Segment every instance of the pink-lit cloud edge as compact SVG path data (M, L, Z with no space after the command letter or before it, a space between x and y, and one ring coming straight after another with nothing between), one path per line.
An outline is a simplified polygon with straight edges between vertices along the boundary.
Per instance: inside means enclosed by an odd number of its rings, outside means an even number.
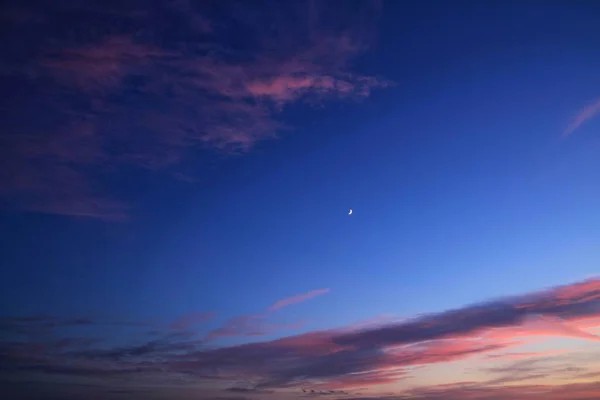
M530 345L559 338L591 343L599 342L600 324L600 279L595 278L526 295L476 304L448 311L399 320L382 319L378 322L314 331L298 326L305 332L268 341L259 341L266 332L256 332L253 340L245 344L225 346L206 340L210 333L201 327L211 320L210 314L202 313L180 317L164 328L157 338L134 345L109 349L99 341L84 338L64 337L57 340L2 343L14 372L59 375L66 377L84 376L110 383L117 376L126 375L142 386L149 378L162 383L164 391L174 377L182 377L181 391L189 385L207 391L219 389L226 398L228 392L253 396L321 395L365 397L384 396L381 388L397 387L392 398L415 398L422 399L451 398L484 399L486 395L504 399L520 390L530 390L528 399L562 399L566 389L582 393L599 393L595 384L600 372L600 365L596 362L598 353L575 352L560 348L541 350L525 350ZM462 384L419 386L412 383L416 374L433 367L468 360L476 360L486 379L466 380ZM25 334L72 325L95 325L93 321L78 319L63 320L40 318L6 318L1 321L4 327ZM556 379L556 385L534 383L543 378ZM264 327L269 325L269 310L260 315ZM306 294L289 298L309 300ZM252 383L246 386L237 385L239 381Z

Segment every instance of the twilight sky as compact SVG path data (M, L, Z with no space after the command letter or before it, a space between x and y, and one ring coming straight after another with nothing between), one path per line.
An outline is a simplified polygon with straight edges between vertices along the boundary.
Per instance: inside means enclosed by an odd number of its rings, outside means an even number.
M292 400L310 398L381 400L594 400L600 398L600 163L600 4L587 1L269 1L265 0L63 1L4 1L0 11L0 82L3 94L0 103L0 390L12 399Z

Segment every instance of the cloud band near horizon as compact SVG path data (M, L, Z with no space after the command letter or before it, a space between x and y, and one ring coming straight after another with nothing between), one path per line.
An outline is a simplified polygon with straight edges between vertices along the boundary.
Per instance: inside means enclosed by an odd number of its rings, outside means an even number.
M66 378L80 376L108 380L124 374L143 382L162 370L160 380L166 383L171 377L186 376L186 382L203 385L218 381L224 384L242 379L254 382L254 390L296 390L302 387L313 387L322 390L349 390L412 380L415 369L481 356L492 362L505 360L519 362L526 360L551 358L555 361L570 355L559 353L517 353L513 350L541 338L563 337L597 341L600 324L600 278L584 281L539 292L466 306L461 308L377 325L316 331L274 340L222 347L211 345L192 333L165 332L164 336L126 347L107 348L106 337L104 345L88 338L34 339L38 320L18 319L4 319L1 324L4 337L13 337L1 344L3 359L0 369L20 376L29 374L60 375ZM283 304L290 304L311 297L306 294L283 300ZM592 366L577 373L591 377L595 370ZM198 321L199 317L179 320L184 324ZM517 379L502 375L493 379ZM500 372L489 370L490 377ZM559 372L550 369L547 375Z

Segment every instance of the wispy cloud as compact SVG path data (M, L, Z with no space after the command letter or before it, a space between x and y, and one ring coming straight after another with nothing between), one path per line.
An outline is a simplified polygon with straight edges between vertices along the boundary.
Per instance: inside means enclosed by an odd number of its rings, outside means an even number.
M490 354L486 355L487 358L494 359L511 360L530 359L540 357L563 354L567 353L567 350L547 350L549 351L531 352L508 352L496 354Z
M228 337L251 337L262 336L282 330L292 330L301 328L304 324L303 321L292 323L273 323L268 321L273 312L281 309L290 305L307 301L315 297L329 292L329 289L320 289L280 300L276 302L264 312L256 314L250 314L234 317L229 319L220 327L211 331L207 336L207 340L213 340Z
M268 310L273 311L286 307L290 305L301 303L314 298L323 294L329 293L330 289L327 288L315 290L302 294L280 300L274 303Z
M204 323L208 321L214 317L214 313L206 312L204 313L190 313L182 316L178 318L169 325L169 329L180 330L186 330L196 325Z
M108 347L109 337L102 346L99 342L70 340L59 345L55 335L32 336L27 329L11 330L12 339L0 343L4 361L0 366L1 370L22 374L60 375L67 379L83 376L104 381L126 374L143 387L143 382L164 383L178 377L185 377L181 385L206 385L210 382L219 382L231 388L234 381L247 380L254 382L251 389L262 391L266 397L269 391L298 391L308 388L316 391L355 390L402 381L410 382L418 369L480 356L486 380L451 386L412 389L396 395L422 399L453 398L482 399L514 397L515 391L498 387L502 383L518 384L530 391L535 380L556 377L568 383L568 379L593 379L598 368L594 361L598 354L590 354L576 358L572 353L520 351L523 346L546 335L596 340L588 331L600 322L600 280L594 279L534 293L477 304L443 312L419 316L408 319L355 326L351 328L316 331L274 340L216 348L203 338L166 332L160 337L142 339L137 343ZM246 316L226 323L216 335L261 333L267 321L258 316ZM562 399L563 387L540 387L540 392L527 394L532 399ZM4 319L4 326L40 324L40 319ZM583 386L568 386L577 393L584 393ZM589 393L598 394L598 388L588 385Z
M262 140L274 138L287 127L282 113L287 107L301 103L310 105L330 100L359 99L369 96L373 89L387 87L391 83L376 77L362 75L352 70L350 61L364 52L375 28L378 8L364 2L352 12L341 11L332 3L304 1L287 3L275 3L261 11L249 8L244 2L224 1L215 6L179 0L160 6L136 7L137 2L119 5L61 3L46 8L43 15L25 5L12 9L4 26L19 32L29 32L26 38L11 34L0 67L0 74L11 81L15 95L0 136L0 170L11 171L0 175L1 197L11 206L44 212L117 219L128 215L124 200L106 192L106 184L122 166L132 166L148 171L164 171L174 176L190 175L181 170L207 151L245 152ZM69 25L70 36L57 28L65 14L74 16L62 25ZM94 26L111 26L106 29L88 30L92 19ZM336 19L352 29L337 27Z
M272 323L268 321L268 314L257 314L255 315L244 315L232 318L228 320L220 327L211 331L208 335L206 339L211 340L227 337L254 337L267 335L282 330L289 330L298 329L303 326L303 322L291 323Z
M581 110L575 117L563 133L563 137L566 137L570 135L584 123L589 120L595 118L600 112L600 99L597 99L596 101L588 105Z

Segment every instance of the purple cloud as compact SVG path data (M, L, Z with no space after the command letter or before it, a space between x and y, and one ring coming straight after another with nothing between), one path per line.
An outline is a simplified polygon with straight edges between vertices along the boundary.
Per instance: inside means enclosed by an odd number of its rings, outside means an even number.
M304 322L288 323L271 323L267 321L267 315L242 315L228 320L220 327L211 331L206 338L207 341L228 337L252 337L263 336L283 330L293 330L303 328Z
M451 398L460 394L473 399L484 398L484 394L502 394L496 385L506 383L528 385L530 381L545 377L567 379L592 379L597 371L592 360L574 359L574 354L510 352L513 348L528 343L529 338L543 336L569 337L595 340L588 330L600 326L600 280L593 279L535 293L478 304L404 320L363 325L358 327L316 331L270 341L222 347L217 347L209 341L189 335L166 333L156 338L140 336L136 344L113 346L107 338L102 342L65 337L61 343L51 336L30 337L31 330L5 330L11 334L0 345L3 361L0 368L7 373L57 375L69 380L77 376L106 380L124 374L140 385L182 379L181 386L217 384L232 388L232 383L244 380L254 382L249 392L292 391L307 388L320 392L357 390L412 379L414 369L483 355L490 381L467 384L457 387L440 387L406 393L421 399ZM228 322L212 335L247 335L262 333L267 325L263 317L239 317ZM4 325L40 326L40 318L4 319ZM539 318L553 320L559 318L561 323L537 324ZM492 363L515 362L511 365L503 366Z
M175 177L190 175L184 169L205 151L246 152L261 141L274 138L287 127L281 112L298 103L313 104L331 100L360 99L370 95L372 89L387 87L391 83L375 77L359 75L350 68L350 61L365 51L375 26L377 7L365 2L352 13L330 12L335 5L316 2L271 3L272 9L250 10L244 2L226 1L213 5L179 0L152 6L138 6L136 2L120 5L61 3L45 8L44 14L26 5L12 8L5 25L30 34L25 38L10 36L0 68L0 77L11 82L16 95L1 127L0 195L9 206L42 212L111 219L125 219L128 209L124 200L107 194L106 185L123 166L131 166L151 172L163 171ZM65 14L72 15L67 37L53 22ZM164 24L178 26L178 33L167 41L162 30ZM114 28L90 32L90 18ZM243 49L231 40L232 36L243 38ZM336 28L336 20L342 21L353 29Z
M172 322L169 326L170 329L179 330L186 330L196 325L204 323L213 318L215 314L208 312L204 313L191 313L184 315Z

